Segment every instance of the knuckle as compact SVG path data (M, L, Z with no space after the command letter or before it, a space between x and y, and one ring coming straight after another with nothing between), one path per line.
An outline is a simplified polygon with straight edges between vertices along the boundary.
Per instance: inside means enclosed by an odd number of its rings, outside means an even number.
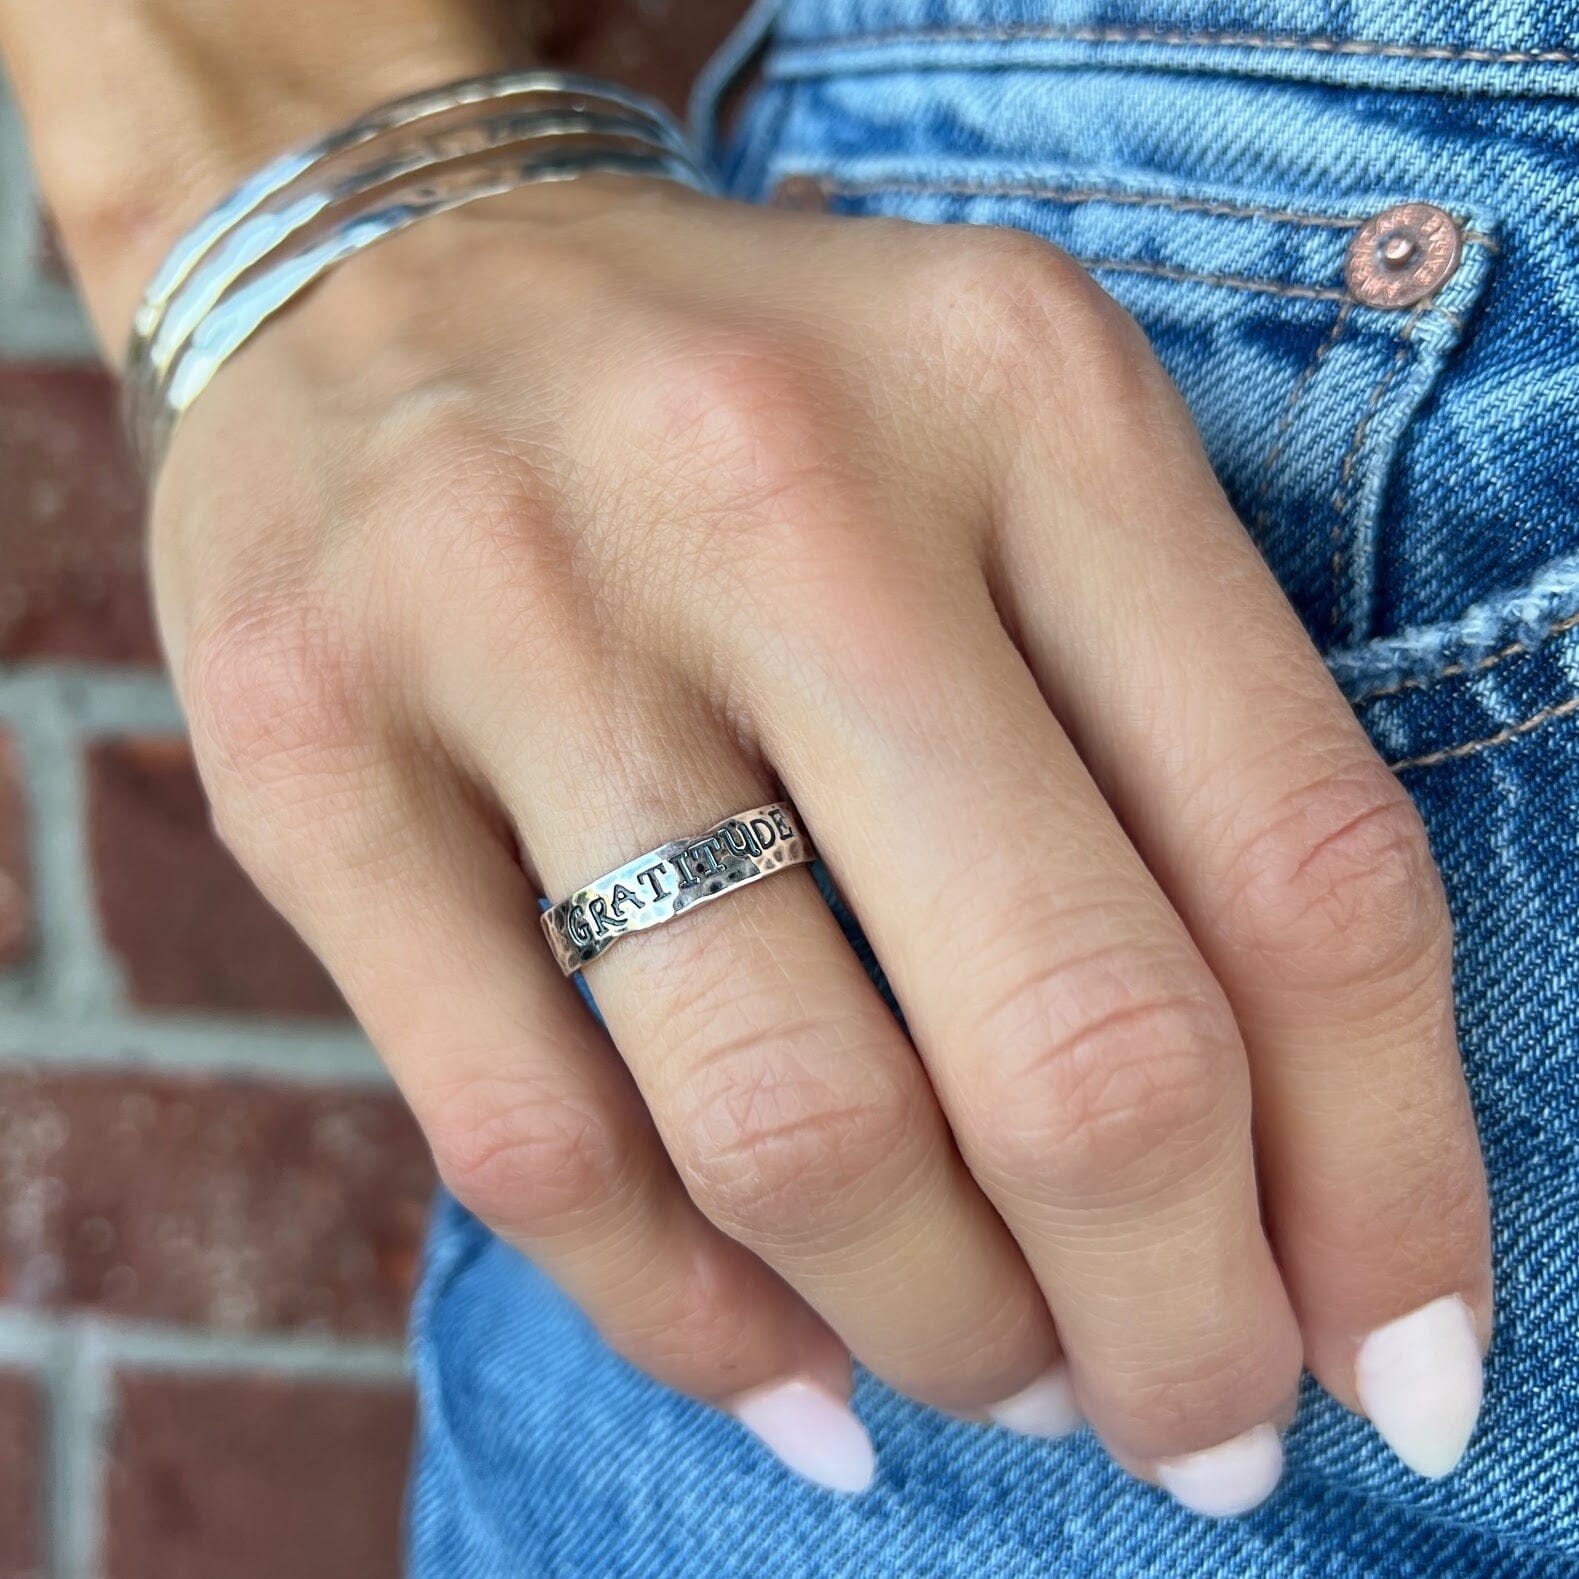
M1446 954L1452 937L1445 898L1421 818L1406 793L1380 762L1331 776L1287 798L1234 859L1226 886L1226 934L1237 949L1322 985L1341 986L1384 980Z
M371 546L380 580L388 588L402 629L426 629L435 605L466 611L466 619L498 623L523 634L546 624L545 648L567 635L594 587L580 587L581 570L550 471L527 442L478 414L469 391L415 391L382 413L370 471L378 480L368 489L364 509L378 524Z
M827 463L831 452L824 442L816 390L821 381L810 355L788 336L717 331L692 333L682 348L651 352L642 377L624 381L620 408L627 421L642 430L648 441L644 448L662 464L680 460L731 492L736 503L771 502Z
M301 765L353 745L367 734L372 701L387 687L382 665L354 622L339 618L310 595L281 597L222 617L196 630L187 648L182 688L196 749L212 768L255 780L298 771Z
M982 1021L977 1066L979 1071L965 1144L977 1172L989 1171L1006 1190L1050 1189L1060 1195L1101 1195L1154 1164L1154 1157L1217 1131L1228 1103L1245 1101L1233 1019L1219 993L1192 967L1109 953L1039 971L1020 981Z
M305 598L292 605L233 616L195 631L185 653L182 692L197 764L210 800L213 831L270 898L285 909L311 876L299 857L306 849L334 858L337 865L361 865L379 850L381 823L387 812L377 792L385 741L380 719L390 681L387 671L349 622L339 622Z
M459 1202L493 1227L530 1239L546 1238L573 1225L580 1216L603 1206L623 1189L632 1151L617 1122L593 1105L527 1086L519 1080L471 1079L431 1104L423 1124L440 1178Z
M528 445L505 426L477 411L478 396L470 389L416 389L380 414L379 463L373 467L384 491L373 493L370 514L422 534L422 542L449 541L449 531L434 533L433 521L451 522L487 542L512 540L520 521L545 515L536 459Z
M789 1243L851 1212L856 1195L915 1156L918 1138L931 1132L920 1120L919 1081L906 1080L882 1058L831 1034L828 1025L810 1021L755 1032L709 1054L689 1078L668 1126L671 1152L692 1196L707 1216L734 1236L757 1242Z
M1040 342L1055 336L1070 309L1079 305L1092 287L1088 276L1060 248L1028 232L990 227L960 229L923 269L924 287L936 306L948 310L950 318L1016 346L1028 337Z
M694 330L682 346L650 350L638 369L599 408L613 415L595 442L604 453L616 454L631 518L652 519L655 498L665 526L662 559L650 561L658 588L692 587L698 579L730 589L730 596L755 601L766 594L746 567L773 564L772 586L818 593L837 582L859 539L851 527L865 516L848 426L837 422L841 400L817 354L790 334ZM647 564L652 545L632 541L628 556Z
M1073 406L1095 400L1102 421L1121 418L1131 427L1137 402L1145 413L1153 410L1169 384L1137 323L1097 283L1089 273L1059 248L1026 232L983 229L962 235L960 247L942 263L943 278L931 283L935 307L945 311L955 337L963 333L976 376L990 380L995 397L1035 411L1051 396Z

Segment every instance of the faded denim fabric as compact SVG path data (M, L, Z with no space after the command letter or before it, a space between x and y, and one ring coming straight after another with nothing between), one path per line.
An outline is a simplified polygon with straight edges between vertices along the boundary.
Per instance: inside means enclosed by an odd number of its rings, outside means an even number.
M1238 6L1167 0L786 0L765 6L704 85L702 115L771 20L763 78L719 157L737 194L762 199L787 175L816 177L839 212L1022 227L1066 247L1138 318L1189 401L1222 481L1374 739L1424 813L1455 911L1461 1038L1491 1173L1500 1308L1481 1429L1458 1473L1430 1484L1399 1468L1366 1427L1308 1386L1281 1491L1251 1518L1217 1525L1194 1518L1110 1467L1088 1435L1049 1445L942 1419L863 1379L857 1403L879 1446L880 1481L866 1498L844 1502L795 1482L730 1423L655 1386L605 1351L583 1317L452 1202L439 1211L414 1327L425 1420L409 1522L417 1579L618 1576L968 1575L978 1579L1447 1576L1505 1579L1579 1573L1579 434L1579 4L1528 0L1247 0ZM1433 299L1395 312L1355 305L1344 293L1345 248L1368 216L1408 199L1434 203L1459 218L1467 236L1461 265Z

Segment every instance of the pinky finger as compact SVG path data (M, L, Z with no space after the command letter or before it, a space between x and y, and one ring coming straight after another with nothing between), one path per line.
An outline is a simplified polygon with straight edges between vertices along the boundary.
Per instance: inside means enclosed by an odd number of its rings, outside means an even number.
M433 773L422 782L358 797L363 818L375 808L382 827L357 829L354 860L322 856L297 868L284 909L336 978L423 1127L446 1185L464 1205L537 1264L583 1309L612 1347L658 1381L734 1414L793 1470L834 1490L859 1491L873 1476L872 1446L848 1404L851 1384L849 1353L822 1320L763 1263L708 1222L684 1192L631 1079L606 1035L550 959L539 935L535 894L500 833L458 780Z

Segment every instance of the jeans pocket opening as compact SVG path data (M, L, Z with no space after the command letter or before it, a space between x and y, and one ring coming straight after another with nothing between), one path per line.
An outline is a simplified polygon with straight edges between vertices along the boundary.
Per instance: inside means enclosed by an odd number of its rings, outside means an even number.
M790 136L762 170L764 183L815 182L830 210L853 216L900 217L924 223L1003 225L1040 234L1081 263L1139 320L1190 404L1227 493L1322 648L1345 647L1380 636L1378 565L1389 478L1416 415L1436 391L1491 279L1497 248L1495 216L1446 194L1378 190L1367 202L1323 203L1203 184L1156 186L1048 165L957 160L919 165L865 154L816 158L797 147L790 115ZM1452 215L1463 237L1459 264L1434 295L1409 308L1383 309L1357 302L1345 283L1345 259L1356 232L1374 215L1404 201L1427 201Z

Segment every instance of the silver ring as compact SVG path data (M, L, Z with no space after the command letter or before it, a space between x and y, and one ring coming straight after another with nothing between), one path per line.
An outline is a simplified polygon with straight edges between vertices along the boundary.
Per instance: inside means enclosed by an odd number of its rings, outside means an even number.
M815 860L816 852L793 807L783 801L748 810L725 819L698 836L667 842L598 879L542 913L541 922L553 954L567 976L572 976L622 937L659 924L782 869Z

